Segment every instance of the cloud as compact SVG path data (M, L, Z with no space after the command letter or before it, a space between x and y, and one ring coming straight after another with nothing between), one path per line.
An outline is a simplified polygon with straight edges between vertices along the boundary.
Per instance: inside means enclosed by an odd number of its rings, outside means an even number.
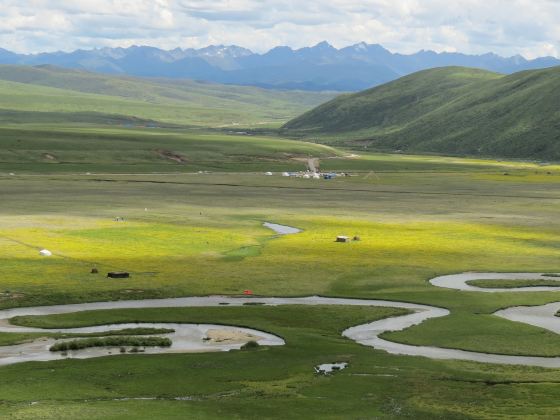
M141 44L164 48L187 47L201 47L210 44L236 44L261 52L281 44L296 47L308 46L326 40L338 47L360 42L379 43L394 51L409 53L424 49L473 53L495 52L504 55L522 54L529 57L560 54L560 31L556 20L560 13L560 0L463 0L459 3L444 0L126 0L0 0L0 47L21 52L33 52Z

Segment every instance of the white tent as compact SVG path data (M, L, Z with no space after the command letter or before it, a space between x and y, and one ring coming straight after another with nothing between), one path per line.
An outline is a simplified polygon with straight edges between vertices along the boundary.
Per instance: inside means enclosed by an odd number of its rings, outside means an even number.
M47 256L52 256L52 252L48 250L44 249L39 252L39 253L42 257L43 256L49 257Z

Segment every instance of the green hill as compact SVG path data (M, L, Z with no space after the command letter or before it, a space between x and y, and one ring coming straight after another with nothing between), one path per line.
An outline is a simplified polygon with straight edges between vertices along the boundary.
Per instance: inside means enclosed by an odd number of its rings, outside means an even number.
M126 117L176 124L209 127L278 125L311 108L332 98L334 94L291 91L273 91L251 87L233 86L183 80L147 79L96 74L82 71L61 69L50 66L31 67L0 65L0 122L24 122L49 121L49 112L55 122L112 122L116 116L119 121Z
M328 147L290 140L253 136L245 132L245 127L278 126L304 111L332 98L333 94L290 91L274 91L250 87L230 86L183 80L147 79L104 75L47 66L36 67L0 66L0 173L5 172L156 172L209 170L214 171L233 170L256 171L303 169L306 156L336 156L337 152ZM225 131L206 130L223 127Z
M430 70L417 73L379 87L351 95L344 95L314 109L287 123L281 131L287 134L318 138L326 142L386 150L401 150L411 152L433 152L445 154L459 154L560 160L560 102L557 95L560 90L560 68L523 72L505 76L480 70L454 67Z

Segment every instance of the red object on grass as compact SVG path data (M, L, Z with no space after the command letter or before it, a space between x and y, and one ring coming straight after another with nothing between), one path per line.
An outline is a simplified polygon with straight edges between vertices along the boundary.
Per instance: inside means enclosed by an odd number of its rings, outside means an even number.
M244 290L243 294L246 295L251 295L253 294L252 290Z

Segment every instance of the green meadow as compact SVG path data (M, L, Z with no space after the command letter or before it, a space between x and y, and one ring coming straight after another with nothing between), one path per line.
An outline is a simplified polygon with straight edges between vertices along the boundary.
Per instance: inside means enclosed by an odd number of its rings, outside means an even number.
M190 172L198 170L229 171L277 170L286 166L294 170L304 169L306 156L335 157L341 153L327 146L317 145L302 142L255 136L247 136L186 130L139 127L91 126L64 124L47 125L32 124L0 125L3 146L0 150L0 172L28 173L91 172L141 173L148 172Z
M359 152L246 131L246 127L275 127L330 96L159 80L146 81L53 70L0 68L0 308L183 296L240 295L249 288L258 296L320 296L379 299L420 303L449 309L451 314L383 337L396 342L511 355L560 356L560 337L550 331L494 317L495 310L518 305L540 305L559 300L555 292L495 293L462 292L431 286L428 280L439 275L469 271L560 273L560 165L436 156ZM558 418L559 371L554 369L437 360L389 354L344 338L340 333L350 326L404 314L402 310L381 307L248 305L241 307L120 309L12 319L18 325L48 328L61 328L134 322L209 323L254 328L281 336L287 345L228 352L159 355L129 354L83 360L71 359L0 366L0 418L102 419L142 418L396 418L435 419ZM347 173L332 180L282 177L281 172L305 170L308 159L318 159L321 170ZM69 334L1 333L0 346L48 336L71 338ZM279 236L261 224L266 221L298 227L300 234ZM347 361L348 368L325 376L314 373L315 365ZM337 235L360 236L359 242L335 243ZM129 279L108 279L109 271L128 271ZM500 282L502 288L535 284L522 282ZM50 249L52 257L39 256L40 249ZM494 282L480 281L479 287L496 287ZM115 331L117 341L131 331Z
M253 87L235 86L185 80L145 79L122 76L112 76L46 66L37 67L0 65L0 121L10 123L38 122L42 124L57 123L77 123L123 125L173 125L203 127L228 127L234 131L242 127L277 127L303 112L335 96L328 92L272 91Z
M517 305L537 305L557 300L555 293L482 294L431 287L427 281L437 275L473 270L559 272L560 226L557 217L560 177L558 168L525 163L372 154L350 157L342 151L292 141L275 148L283 140L230 137L223 139L201 134L190 141L194 151L213 147L212 141L231 142L232 150L255 148L254 162L269 152L277 166L305 165L297 157L322 156L321 166L343 168L354 176L325 181L266 176L249 162L241 172L231 172L230 160L216 160L221 167L201 174L196 163L157 163L174 169L158 173L103 173L84 175L86 163L69 172L54 162L50 173L39 173L26 161L20 173L0 176L3 199L0 217L2 307L108 300L218 294L239 295L247 288L262 296L295 296L314 295L374 298L423 303L448 308L452 314L385 337L398 342L508 354L559 356L560 338L551 332L491 316L497 309ZM22 364L0 368L0 413L18 418L72 418L77 415L98 418L191 416L206 419L228 415L246 418L332 418L393 417L438 418L553 417L560 414L553 398L560 379L556 370L515 366L503 366L392 355L353 343L339 335L346 327L400 313L395 309L331 307L250 307L237 308L113 310L13 320L25 326L66 327L122 322L196 322L246 326L275 333L286 339L287 346L218 354L132 355L94 359ZM313 366L329 361L348 361L349 368L328 377L316 376ZM302 228L301 234L279 237L261 225L266 220ZM131 279L106 279L106 271L130 270ZM343 244L333 242L338 235L360 236L361 241ZM27 338L2 334L4 344ZM54 252L49 259L38 255L43 247ZM96 266L100 274L89 273Z

